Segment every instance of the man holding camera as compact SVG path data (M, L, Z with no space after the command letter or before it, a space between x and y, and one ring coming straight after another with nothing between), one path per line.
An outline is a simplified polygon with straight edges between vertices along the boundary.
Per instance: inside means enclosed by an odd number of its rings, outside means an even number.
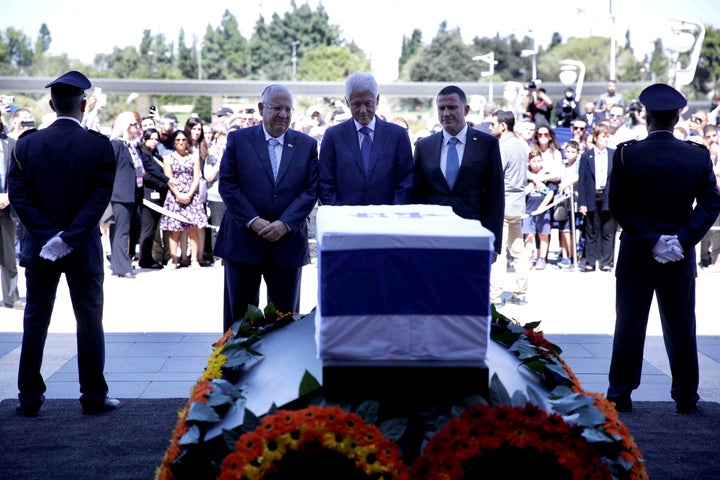
M564 90L563 101L556 103L556 112L557 126L562 127L569 128L573 120L577 119L580 115L579 107L575 98L575 91L569 87Z

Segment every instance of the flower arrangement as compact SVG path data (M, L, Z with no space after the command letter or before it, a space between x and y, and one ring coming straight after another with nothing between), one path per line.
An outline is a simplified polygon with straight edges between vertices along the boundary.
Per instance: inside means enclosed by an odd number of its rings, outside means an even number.
M596 444L592 444L582 437L582 429L568 423L558 414L549 414L535 405L528 403L523 407L474 405L463 412L459 418L454 418L438 433L432 437L411 470L411 480L461 480L465 478L481 478L481 473L494 470L493 465L512 465L513 478L544 478L581 480L605 480L610 478L609 470L601 464L601 456Z
M407 480L407 470L400 457L396 444L385 438L377 427L365 423L361 417L353 413L348 413L337 407L311 406L300 410L282 410L273 415L266 416L258 428L241 436L236 442L235 451L227 456L223 462L220 480L261 480L282 468L282 461L293 451L312 458L318 449L334 452L351 461L346 470L358 470L364 473L368 479ZM310 462L309 468L317 475L317 469L323 467L323 462ZM292 468L303 478L296 463ZM350 473L345 473L341 478L350 478Z
M515 354L522 365L538 377L549 392L549 396L528 386L527 396L522 392L508 393L496 375L491 379L488 398L467 398L464 405L453 407L450 412L440 411L421 429L406 429L408 419L387 419L377 427L379 406L368 409L365 401L351 414L352 405L329 406L323 397L321 384L307 372L300 387L300 399L284 410L274 408L260 419L245 409L245 423L236 429L223 431L224 445L207 446L203 433L221 420L225 412L242 397L242 391L234 386L240 380L242 368L259 355L251 346L266 334L299 318L296 314L282 315L269 304L263 312L253 306L215 345L205 370L192 391L187 405L178 412L178 421L162 463L156 473L156 480L202 478L274 480L288 471L302 471L303 465L340 464L343 473L328 478L362 479L414 479L448 480L477 477L473 472L499 465L530 465L556 474L545 478L592 479L648 479L641 454L611 403L601 395L584 391L569 367L560 357L561 349L547 340L538 328L539 322L522 325L492 310L491 339ZM403 451L409 443L419 450L414 453ZM407 435L423 436L407 443ZM413 466L407 469L400 456Z

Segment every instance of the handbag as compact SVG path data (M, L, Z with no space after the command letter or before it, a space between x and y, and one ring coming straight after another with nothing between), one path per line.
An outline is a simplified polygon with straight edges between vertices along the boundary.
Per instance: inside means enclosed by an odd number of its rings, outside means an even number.
M565 201L555 206L553 214L553 220L560 222L568 220L568 205L569 201Z
M205 178L201 178L199 183L198 192L198 196L201 203L204 204L207 202L208 194L208 189L207 182Z

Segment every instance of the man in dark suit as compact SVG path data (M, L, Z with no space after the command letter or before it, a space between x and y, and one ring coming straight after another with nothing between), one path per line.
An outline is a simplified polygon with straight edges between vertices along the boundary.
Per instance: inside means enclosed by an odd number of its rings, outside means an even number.
M104 271L99 222L110 200L115 172L113 149L108 139L97 133L86 130L79 125L85 108L84 90L91 87L90 81L81 73L72 70L45 86L51 88L50 106L58 115L55 122L43 130L28 132L18 139L9 172L9 195L14 208L24 227L21 263L25 268L27 295L18 379L19 395L18 413L25 416L36 416L44 400L45 385L41 372L43 351L60 276L65 274L77 322L78 363L82 409L85 414L103 413L118 408L120 401L107 397L108 387L104 377L105 347L102 323Z
M288 129L293 111L292 93L284 86L275 84L266 87L258 107L263 124L234 131L229 134L219 173L219 192L227 208L218 233L214 254L224 260L225 279L224 286L224 330L246 314L248 304L258 306L261 278L266 282L268 303L272 302L280 312L299 312L302 267L309 263L307 220L317 200L318 164L317 141L302 133Z
M2 289L3 307L21 310L25 308L25 303L20 299L18 287L18 274L15 244L17 218L9 200L7 175L9 168L11 155L15 145L15 140L5 134L3 122L0 118L0 282Z
M504 215L504 176L498 139L469 127L465 119L470 109L464 91L456 86L446 86L437 95L438 118L443 130L418 141L415 150L415 166L414 185L417 202L452 206L454 212L460 217L477 220L495 235L494 248L496 255L501 252Z
M601 271L613 271L615 237L617 225L609 208L608 199L608 189L612 166L613 149L607 148L610 135L609 127L602 124L596 127L592 133L594 147L583 154L580 159L579 170L579 178L577 186L578 196L578 212L585 216L584 227L585 245L582 272L594 272L598 263Z
M325 205L381 205L406 204L410 202L413 176L413 162L411 145L407 131L398 125L384 121L376 116L375 111L379 101L378 86L373 76L367 73L357 72L349 76L345 85L345 99L353 118L328 129L323 136L319 160L319 192L320 202Z
M720 213L720 198L709 152L704 146L674 138L673 129L679 118L679 112L686 104L685 98L673 87L655 83L644 90L638 98L647 108L648 134L647 139L620 144L614 155L609 197L610 209L622 228L616 274L616 321L609 375L608 399L615 402L618 411L632 411L631 392L640 385L644 343L649 311L654 294L656 296L672 377L671 395L679 413L690 413L697 409L699 374L695 319L695 284L696 270L695 247Z

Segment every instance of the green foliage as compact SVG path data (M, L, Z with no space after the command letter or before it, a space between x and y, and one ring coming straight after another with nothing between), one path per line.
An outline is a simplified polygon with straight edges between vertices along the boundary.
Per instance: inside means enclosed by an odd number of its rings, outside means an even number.
M432 41L430 45L419 52L416 60L410 66L409 76L411 81L426 82L440 82L449 81L458 82L477 81L480 76L480 66L472 61L473 52L471 47L464 43L459 29L448 31L441 26L439 33Z
M692 86L695 90L701 93L713 92L716 97L720 92L720 30L706 25L706 32L694 80Z
M356 55L346 46L331 45L329 46L320 46L305 54L303 61L299 64L297 78L299 80L330 81L342 81L355 71L367 71L371 68L369 61Z

